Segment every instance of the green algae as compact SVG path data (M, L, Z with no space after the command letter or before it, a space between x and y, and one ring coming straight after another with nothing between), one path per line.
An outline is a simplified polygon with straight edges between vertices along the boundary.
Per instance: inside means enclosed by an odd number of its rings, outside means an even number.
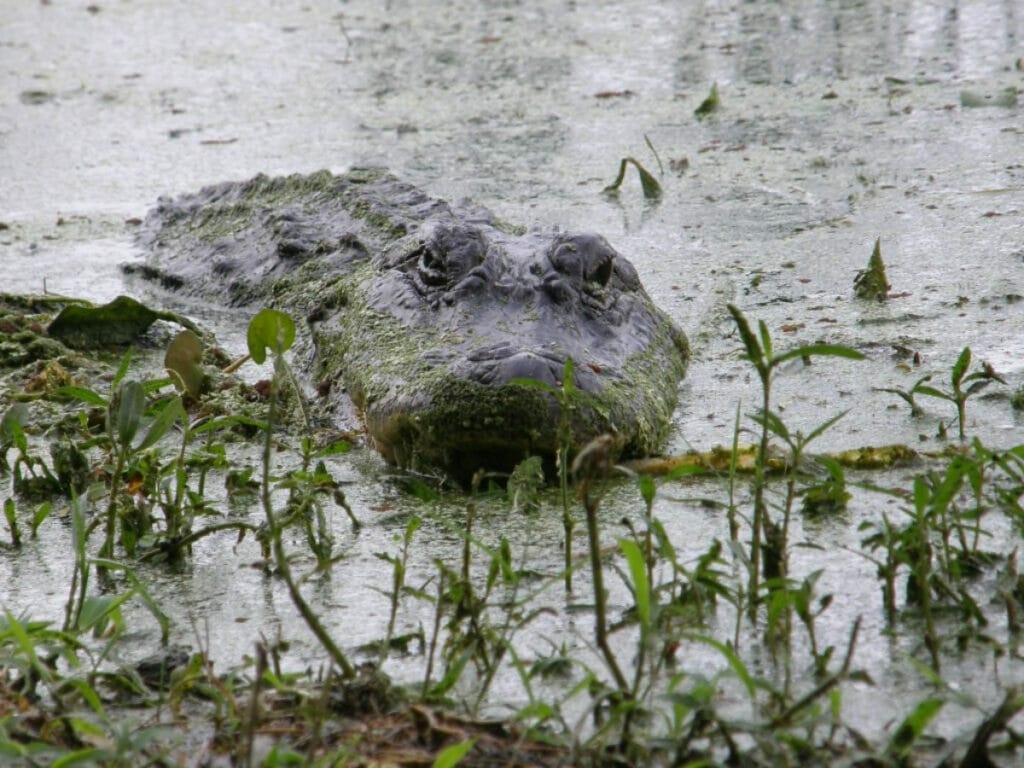
M191 321L175 313L155 310L127 296L119 296L105 305L94 306L83 303L73 303L66 305L49 324L46 330L50 337L76 349L91 348L132 343L158 319L177 323L198 334L198 330Z

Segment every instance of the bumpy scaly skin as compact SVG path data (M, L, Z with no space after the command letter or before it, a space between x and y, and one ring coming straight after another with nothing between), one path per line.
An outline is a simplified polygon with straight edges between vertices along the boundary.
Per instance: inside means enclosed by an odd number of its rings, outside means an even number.
M542 388L521 386L515 380L532 379L560 389L566 358L573 360L578 397L571 415L575 447L604 432L618 433L624 454L639 455L656 451L665 438L689 354L686 338L644 292L633 266L597 234L515 233L484 209L441 202L379 170L361 170L338 176L326 172L219 185L173 200L163 200L148 217L140 239L153 255L148 265L131 269L168 287L238 307L267 303L308 319L313 350L307 372L318 381L334 381L333 394L346 390L359 409L375 446L389 461L408 468L438 468L463 479L479 468L507 469L529 454L553 456L562 414L557 399Z

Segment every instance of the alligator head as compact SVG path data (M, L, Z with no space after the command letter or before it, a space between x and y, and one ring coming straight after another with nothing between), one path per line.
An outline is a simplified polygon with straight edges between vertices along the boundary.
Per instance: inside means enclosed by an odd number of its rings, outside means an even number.
M358 407L371 440L385 458L401 467L439 468L463 481L479 468L506 470L530 454L553 457L561 440L576 448L600 433L615 433L625 454L655 452L666 436L688 354L686 338L645 293L634 267L599 235L511 231L482 208L440 202L380 171L360 171L337 177L328 173L220 185L180 199L163 201L148 218L143 241L154 255L144 272L169 286L240 305L264 302L307 316L312 351L308 368L335 407L346 396Z

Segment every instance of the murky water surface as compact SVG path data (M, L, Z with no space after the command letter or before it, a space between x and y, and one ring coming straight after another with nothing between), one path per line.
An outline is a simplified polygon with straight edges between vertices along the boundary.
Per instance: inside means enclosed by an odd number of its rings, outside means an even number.
M867 361L798 363L780 372L775 403L791 427L807 431L842 409L850 413L815 444L824 450L898 441L935 449L938 420L952 418L937 401L917 420L880 387L908 387L929 371L941 382L964 345L1008 378L1005 396L1024 380L1024 223L1024 118L1006 89L1023 87L1024 10L1000 0L957 2L539 2L192 2L111 0L89 8L85 2L11 3L0 19L0 268L0 291L50 291L102 300L145 287L124 284L117 265L136 258L131 224L161 196L228 179L379 163L442 198L471 197L513 223L598 230L635 263L650 293L690 335L696 355L681 394L670 450L731 443L735 412L756 408L758 389L724 306L730 301L768 324L780 346L822 341L856 346ZM464 497L420 503L385 480L377 457L359 451L334 465L364 526L356 536L339 510L334 521L344 560L307 590L327 624L347 648L380 638L386 626L389 567L374 553L391 552L411 513L428 516L417 538L410 582L427 580L433 557L458 558ZM898 505L874 494L857 493L848 517L795 530L794 573L825 569L818 588L836 599L821 620L822 643L844 648L854 618L864 618L856 664L869 670L878 685L848 687L847 719L876 734L928 690L906 659L922 652L916 640L886 638L874 566L859 555L858 522L898 514ZM234 665L262 634L292 639L295 664L323 663L282 588L253 568L257 546L226 539L204 539L186 573L145 572L158 599L175 618L175 640L194 643L197 631L220 665ZM66 527L54 522L19 555L0 555L0 603L38 618L60 618L71 568ZM656 509L679 550L694 558L728 533L723 516L699 499L724 499L725 483L706 481L665 490ZM560 568L561 523L553 507L527 520L497 502L483 504L477 530L490 545L505 535L533 570L552 575ZM552 587L543 597L559 610L521 637L522 654L545 654L553 641L587 655L590 620L564 611L564 594ZM999 396L970 402L968 430L996 448L1022 443L1022 418ZM658 206L645 205L634 177L615 200L600 194L626 155L662 173L665 195ZM856 301L851 286L879 237L895 296L884 305ZM620 518L641 519L640 496L624 484L603 503L608 541L623 532ZM943 674L957 687L994 679L992 660L984 651L948 662ZM146 614L133 610L130 623L146 653L156 645ZM399 621L403 632L430 625L431 615L411 602ZM703 122L693 114L715 82L722 108ZM962 732L964 713L950 706L939 721L945 733ZM496 700L523 702L515 680L506 680ZM388 670L414 680L420 661L415 657ZM228 347L242 351L235 325L220 321ZM1004 686L1024 678L1013 666L1000 670ZM630 597L616 585L612 607L625 608ZM909 474L870 479L906 487ZM720 656L682 662L722 666ZM731 615L714 618L726 638ZM763 674L776 675L766 652ZM973 691L995 701L998 690Z

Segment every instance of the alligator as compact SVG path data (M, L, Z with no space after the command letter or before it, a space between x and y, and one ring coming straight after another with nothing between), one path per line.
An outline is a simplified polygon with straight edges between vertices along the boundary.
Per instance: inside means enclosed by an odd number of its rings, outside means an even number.
M531 454L552 460L561 444L576 450L598 435L612 433L623 456L655 453L666 439L690 352L686 337L646 293L632 264L597 234L516 229L468 200L450 205L379 169L357 169L337 175L327 171L219 184L174 199L162 197L139 230L146 261L126 268L178 292L233 307L278 307L305 321L308 350L296 356L328 415L355 404L372 444L387 461L406 469L443 472L463 483L478 469L506 471Z

